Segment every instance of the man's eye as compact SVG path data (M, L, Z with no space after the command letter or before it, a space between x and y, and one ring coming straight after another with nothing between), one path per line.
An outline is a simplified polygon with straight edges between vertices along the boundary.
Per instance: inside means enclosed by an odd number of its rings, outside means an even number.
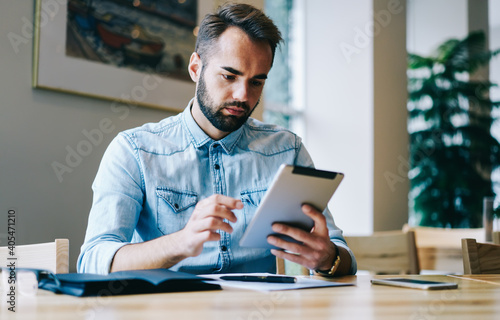
M259 87L263 85L263 82L261 81L252 81L251 84L256 87Z
M223 74L222 77L226 80L235 80L235 76L231 75L229 75Z

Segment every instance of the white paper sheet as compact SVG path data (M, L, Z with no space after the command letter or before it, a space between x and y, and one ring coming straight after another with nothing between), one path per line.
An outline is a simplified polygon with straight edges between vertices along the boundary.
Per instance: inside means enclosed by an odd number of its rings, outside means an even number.
M221 285L223 289L228 288L235 288L259 291L268 291L287 290L300 289L326 287L347 286L355 285L353 283L342 283L338 282L315 279L305 276L296 276L297 281L294 283L282 283L260 282L238 281L221 280L220 277L225 276L243 276L247 275L264 276L277 276L276 274L262 273L232 273L230 274L209 274L199 275L202 277L209 278L215 280L207 280L207 282Z

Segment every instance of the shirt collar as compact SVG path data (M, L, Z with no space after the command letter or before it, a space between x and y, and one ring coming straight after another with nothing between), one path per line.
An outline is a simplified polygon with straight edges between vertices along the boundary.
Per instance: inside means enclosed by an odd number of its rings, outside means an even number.
M194 98L190 100L187 106L183 112L183 117L186 128L189 133L194 144L198 148L202 148L205 144L209 143L211 144L216 142L201 129L194 119L191 112L191 108L193 104ZM237 143L242 135L245 124L237 130L232 132L221 140L217 141L229 155L232 153Z

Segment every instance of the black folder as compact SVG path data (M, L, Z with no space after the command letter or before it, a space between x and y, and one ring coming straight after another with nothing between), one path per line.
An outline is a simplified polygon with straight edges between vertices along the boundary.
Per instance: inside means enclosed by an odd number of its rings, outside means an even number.
M139 270L114 272L106 275L79 273L55 274L38 270L39 271L37 275L39 288L59 293L82 297L85 296L104 296L136 294L174 292L193 291L217 290L222 288L218 285L205 282L212 280L187 273L173 271L166 269L153 269L151 270Z

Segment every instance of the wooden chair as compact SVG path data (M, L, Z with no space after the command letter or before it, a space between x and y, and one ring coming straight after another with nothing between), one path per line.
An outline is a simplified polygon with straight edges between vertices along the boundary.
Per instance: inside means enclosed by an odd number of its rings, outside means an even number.
M16 263L16 267L43 269L49 270L54 273L69 273L69 239L55 239L55 242L23 245L16 245L14 249L15 257L17 257ZM11 250L7 247L0 247L0 266L4 267L8 265L8 260L7 259Z
M405 232L399 230L395 231L377 232L369 236L346 236L345 238L356 259L359 270L367 270L373 273L380 274L419 274L420 270L415 240L415 234L411 231Z
M463 262L464 270L464 274L500 274L500 245L488 243L479 243L474 239L462 239Z
M424 227L410 227L406 224L403 228L404 232L410 230L415 232L416 244L421 270L436 270L441 273L456 274L462 274L463 268L461 242L461 238L472 238L484 243L485 236L485 232L483 228L459 229L444 228Z
M310 275L310 270L300 265L280 258L276 257L276 272L277 274L286 275Z
M494 244L499 244L500 246L500 231L495 231L493 232L492 233L492 240Z

